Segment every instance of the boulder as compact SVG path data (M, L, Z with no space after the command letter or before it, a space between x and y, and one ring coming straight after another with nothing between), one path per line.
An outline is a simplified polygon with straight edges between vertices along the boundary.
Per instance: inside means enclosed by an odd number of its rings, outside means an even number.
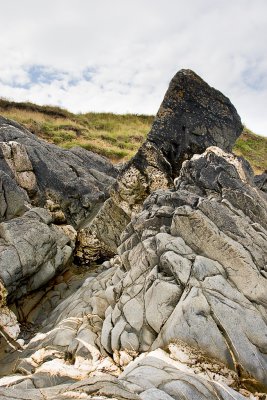
M158 189L172 187L174 178L178 175L183 162L197 153L202 153L208 146L217 146L227 152L231 150L236 140L243 130L240 118L230 100L217 90L211 87L191 70L181 70L173 78L166 93L147 138L135 156L121 170L116 182L110 190L110 198L104 204L94 219L89 222L78 236L79 245L77 251L77 255L83 263L90 262L90 258L95 259L100 258L111 252L116 253L116 249L120 242L120 235L133 216L141 211L143 202L149 194Z

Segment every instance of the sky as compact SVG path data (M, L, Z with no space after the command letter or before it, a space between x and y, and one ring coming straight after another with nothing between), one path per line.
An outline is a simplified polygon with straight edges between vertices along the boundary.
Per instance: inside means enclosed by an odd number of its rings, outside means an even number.
M156 114L172 76L181 68L191 68L211 85L224 93L234 104L243 122L256 133L267 136L267 0L75 0L0 0L0 96L14 101L29 101L39 104L59 105L74 112L99 111L121 113Z

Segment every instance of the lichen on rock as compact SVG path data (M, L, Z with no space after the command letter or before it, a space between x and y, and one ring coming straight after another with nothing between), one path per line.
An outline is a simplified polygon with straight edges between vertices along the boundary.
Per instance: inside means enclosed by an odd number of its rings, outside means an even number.
M215 145L226 151L231 151L235 141L242 132L242 126L240 118L230 100L217 90L211 87L191 70L180 70L173 78L153 123L152 128L146 140L137 153L126 165L119 174L118 178L111 189L107 207L103 207L99 210L98 215L85 226L79 240L80 244L78 252L81 262L88 262L87 254L83 254L83 243L86 247L86 236L98 238L99 242L95 252L95 258L101 258L101 242L104 249L108 247L113 253L119 244L119 237L130 220L136 213L140 211L147 196L157 189L163 189L173 186L173 179L178 176L183 162L189 159L196 153L200 154L209 147ZM119 218L121 224L116 224Z

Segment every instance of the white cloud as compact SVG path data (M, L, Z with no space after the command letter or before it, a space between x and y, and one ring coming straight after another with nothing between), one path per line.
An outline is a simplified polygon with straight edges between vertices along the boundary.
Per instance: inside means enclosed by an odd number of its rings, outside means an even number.
M267 103L267 26L265 20L267 13L267 0L140 0L47 0L41 3L34 0L11 0L7 2L0 0L1 9L0 20L0 95L20 101L28 100L41 104L58 104L75 112L102 111L145 113L156 113L172 75L181 68L191 68L201 75L205 80L228 96L236 107L243 120L250 128L258 133L267 135L267 120L265 116ZM31 66L41 66L48 76L56 72L52 80L33 79Z

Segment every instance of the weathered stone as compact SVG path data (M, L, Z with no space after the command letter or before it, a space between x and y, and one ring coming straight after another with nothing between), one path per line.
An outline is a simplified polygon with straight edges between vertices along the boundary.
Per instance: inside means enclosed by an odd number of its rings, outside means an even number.
M167 189L180 167L180 163L186 157L184 144L188 143L191 152L214 139L225 149L229 149L241 123L228 101L215 91L212 104L206 96L213 91L191 72L184 71L170 83L169 100L165 98L149 137L153 137L157 126L160 140L147 141L135 159L122 169L116 192L114 188L110 199L103 208L107 214L99 213L95 220L100 222L98 233L89 226L91 237L84 235L90 257L94 255L91 245L101 254L102 248L98 236L106 234L106 248L119 255L71 283L71 271L62 272L73 251L76 232L64 222L69 218L57 213L63 210L57 198L46 198L46 210L38 208L10 212L11 219L0 224L0 275L14 298L43 284L42 291L28 294L26 298L17 300L12 309L26 320L39 325L37 335L33 331L27 336L23 328L18 342L16 322L9 310L5 320L5 303L0 304L0 333L11 331L5 338L8 344L0 360L0 375L13 375L0 379L0 398L35 398L60 399L75 398L166 399L240 400L246 398L262 400L267 387L266 329L267 311L266 283L267 275L267 205L265 191L257 189L251 169L245 161L216 147L210 147L201 155L196 155L183 163L179 175L174 181L175 189ZM4 145L5 160L12 159L14 172L21 174L25 164L30 172L23 146ZM92 169L92 175L100 182L105 182L105 175ZM180 138L179 133L183 126L186 110L188 131ZM229 137L218 138L218 128L229 133ZM179 84L188 84L188 92L180 93ZM141 210L142 199L159 186L145 201ZM193 93L191 85L194 81L199 93ZM178 146L179 141L178 159L171 149ZM15 162L17 153L21 155L23 163ZM163 130L172 138L165 143ZM119 231L131 219L119 239ZM60 227L52 224L57 220L65 224ZM23 192L31 202L32 192ZM199 114L195 113L195 99L199 107ZM46 283L58 271L61 275ZM85 206L89 200L85 195L82 202ZM171 110L178 104L179 111ZM2 287L3 299L7 293ZM19 188L15 196L22 195ZM201 116L207 120L204 125Z
M156 190L172 187L174 178L179 174L183 161L191 158L194 153L202 153L208 146L217 146L227 151L231 150L237 137L241 134L242 128L241 120L229 99L203 81L200 77L190 70L181 70L175 75L170 84L153 124L147 139L130 162L125 165L120 172L116 182L112 187L110 193L111 197L100 210L95 218L90 221L84 229L76 255L83 261L90 257L101 258L101 247L103 248L102 253L108 253L108 249L115 254L117 247L120 243L120 235L130 221L142 208L142 204L149 194ZM91 247L96 251L87 256L87 242L92 243L91 237L98 244Z
M33 398L39 399L39 393L46 397L49 400L73 398L84 398L89 395L92 400L112 398L118 398L126 400L145 399L146 400L176 399L182 396L186 400L190 400L194 398L202 400L216 400L219 398L223 400L245 400L245 397L234 390L225 383L223 374L221 374L221 381L211 381L208 376L193 375L176 367L178 363L170 359L167 353L160 351L156 351L145 357L139 358L129 364L119 378L103 373L99 375L73 383L70 378L62 377L58 374L54 382L58 386L51 386L52 379L39 373L38 378L31 377L24 379L25 383L29 381L29 389L20 384L24 381L20 381L15 376L12 381L1 384L0 393L3 399L12 397L12 399L28 399L27 394ZM31 381L33 381L36 389L32 389ZM65 381L69 382L66 385L61 383ZM258 400L261 397L253 397ZM10 388L2 387L6 385ZM60 367L60 363L56 364Z
M108 188L114 181L117 171L108 160L98 155L80 148L65 150L41 140L18 124L0 116L0 133L1 137L0 148L0 170L16 181L18 187L15 193L20 193L33 205L46 208L51 211L55 222L72 224L76 229L85 219L89 219L94 215L108 196ZM6 180L6 191L10 193L9 184ZM8 206L15 208L12 203Z
M21 216L27 209L27 204L29 201L27 194L20 188L8 174L0 170L0 222L16 217Z
M260 175L256 175L254 179L254 181L257 187L265 193L267 193L267 173L266 171Z
M140 330L143 324L143 305L135 298L133 298L126 303L123 308L123 313L127 321L136 331Z
M145 313L148 324L152 327L155 332L159 333L162 327L169 317L173 311L175 306L179 300L179 299L183 291L174 283L165 282L160 279L156 279L150 288L146 291L145 298Z
M21 346L16 341L20 331L19 325L16 317L14 313L7 307L6 302L7 292L0 279L0 334L9 344L12 348L19 349Z
M155 119L151 131L148 136L148 141L156 144L170 164L173 177L177 176L184 160L189 159L194 153L201 153L209 146L215 145L226 151L231 151L232 147L242 130L242 126L240 118L230 100L221 93L208 85L196 74L192 71L188 70L181 70L173 78Z
M73 241L51 224L52 219L48 212L43 209L33 208L22 216L0 224L0 276L8 290L9 294L12 298L18 298L25 294L38 288L48 282L56 273L61 270L67 265L71 258L74 245Z

